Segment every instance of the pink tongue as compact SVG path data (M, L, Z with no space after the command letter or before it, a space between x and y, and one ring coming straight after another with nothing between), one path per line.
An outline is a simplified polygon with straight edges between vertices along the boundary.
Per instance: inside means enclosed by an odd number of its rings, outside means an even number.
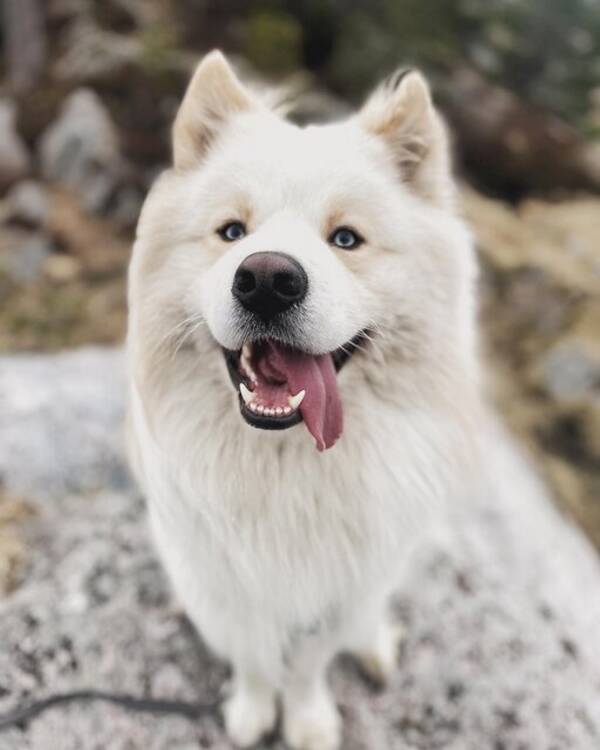
M337 387L337 380L333 360L330 354L316 356L293 350L269 341L265 355L268 363L285 376L290 393L295 394L304 389L306 394L299 408L306 426L315 439L319 451L332 447L341 434L343 427L343 418L342 407Z

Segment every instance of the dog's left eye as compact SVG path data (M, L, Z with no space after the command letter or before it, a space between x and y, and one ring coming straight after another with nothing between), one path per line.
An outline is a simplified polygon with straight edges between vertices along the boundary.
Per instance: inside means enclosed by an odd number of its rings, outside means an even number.
M246 236L246 226L241 222L235 221L233 222L228 222L219 229L218 232L222 239L228 242L233 242L241 239Z
M359 236L356 232L346 227L340 227L333 231L329 238L329 243L345 250L350 250L355 248L364 242L363 238Z

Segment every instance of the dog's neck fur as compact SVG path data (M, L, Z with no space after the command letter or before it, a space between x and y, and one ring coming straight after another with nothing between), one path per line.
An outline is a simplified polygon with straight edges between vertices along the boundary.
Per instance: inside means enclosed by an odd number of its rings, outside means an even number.
M162 351L148 349L141 357L139 350L132 363L133 384L143 396L144 414L149 439L175 459L178 474L184 473L191 483L214 470L219 475L227 465L241 477L253 475L253 494L267 496L284 481L299 481L306 472L322 473L335 472L338 463L346 473L353 466L358 477L364 471L364 461L375 460L379 446L391 440L399 446L396 469L412 474L417 468L411 465L411 452L402 448L401 434L406 431L407 441L419 443L418 454L428 472L458 473L464 486L464 472L473 464L476 453L473 437L483 411L477 373L463 360L453 360L447 355L431 361L420 361L417 356L397 357L395 352L378 350L377 339L366 345L366 351L356 353L338 377L345 414L345 428L338 445L324 454L318 453L311 437L302 424L290 430L270 432L255 429L242 422L237 404L238 397L229 382L223 358L207 332L202 332L190 346L175 350L168 346ZM447 493L454 483L448 474L443 485Z

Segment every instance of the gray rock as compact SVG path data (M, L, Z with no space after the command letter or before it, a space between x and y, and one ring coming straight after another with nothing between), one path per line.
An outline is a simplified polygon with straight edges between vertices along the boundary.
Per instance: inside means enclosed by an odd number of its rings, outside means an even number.
M35 228L41 227L46 221L49 210L49 200L47 190L41 185L33 180L23 180L12 188L6 199L8 219Z
M81 195L86 209L92 212L98 212L103 210L123 175L124 165L120 152L118 133L101 99L90 89L81 88L72 93L66 100L59 117L42 136L40 144L40 155L44 177L77 190Z
M140 189L130 185L128 185L119 190L115 197L114 206L111 212L112 218L122 227L131 229L134 228L138 220L144 197Z
M175 612L166 581L148 542L142 499L126 480L118 440L123 412L123 360L119 351L86 350L54 356L0 357L0 470L10 490L27 492L38 513L24 530L30 552L28 575L22 587L0 602L0 715L33 699L84 688L206 704L207 712L196 720L175 714L137 713L122 706L98 701L56 706L20 727L11 727L0 735L2 750L69 750L94 748L164 750L195 748L230 749L213 703L226 679L226 669L207 653L184 618ZM579 532L533 490L529 500L516 496L500 507L486 503L463 512L423 540L398 594L398 613L408 633L391 688L377 693L360 679L351 663L343 658L332 672L336 695L346 717L344 750L467 750L527 748L531 750L596 750L600 745L600 668L596 654L600 621L600 568L596 555ZM504 461L501 449L489 460ZM278 740L268 746L283 749Z
M600 347L596 342L592 343L575 339L571 339L555 345L545 356L541 364L543 384L550 395L558 401L590 397L596 392L600 392Z
M41 275L45 261L52 251L52 244L47 236L36 232L24 231L19 229L5 228L0 239L0 271L10 279L18 284L28 283L37 279Z
M127 481L123 459L123 432L124 392L123 355L116 350L84 349L55 357L24 354L0 357L0 475L16 492L26 495L59 496L72 492L84 492L107 487L122 488Z
M30 157L26 146L16 129L16 107L13 101L6 99L0 99L0 191L26 176L30 168Z

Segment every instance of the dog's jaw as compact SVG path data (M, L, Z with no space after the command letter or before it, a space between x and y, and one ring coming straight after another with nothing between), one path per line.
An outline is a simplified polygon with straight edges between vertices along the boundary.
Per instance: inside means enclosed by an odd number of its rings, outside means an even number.
M305 421L309 430L315 437L319 451L331 447L341 433L342 423L341 404L337 393L336 374L369 337L368 331L362 331L341 347L329 354L314 356L285 347L286 355L304 370L308 381L284 374L285 362L282 369L274 370L271 362L267 373L260 363L265 351L284 349L281 345L269 340L247 343L238 351L222 349L231 381L237 392L240 411L245 421L253 427L271 430L283 430ZM323 412L323 424L319 423L319 409ZM306 373L306 369L313 371L314 381Z

